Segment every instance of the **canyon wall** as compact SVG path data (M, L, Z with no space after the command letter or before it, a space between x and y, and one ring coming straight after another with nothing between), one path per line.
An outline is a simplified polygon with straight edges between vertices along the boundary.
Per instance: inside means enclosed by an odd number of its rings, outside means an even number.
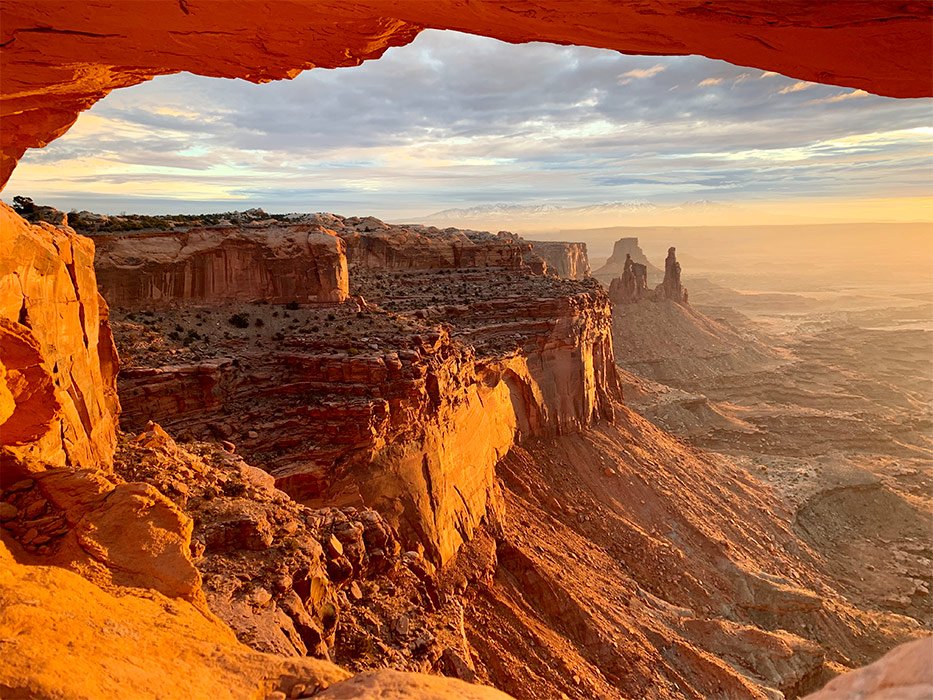
M585 243L575 242L528 241L531 245L532 252L541 257L547 264L547 272L572 279L583 279L590 276L591 272Z
M0 204L0 269L4 304L0 320L0 428L3 481L0 488L0 626L7 646L0 658L0 693L5 697L55 698L117 696L149 698L220 696L235 698L296 697L325 690L336 698L368 692L425 697L506 698L500 692L451 680L396 673L375 673L340 686L351 674L327 661L295 657L295 653L325 655L336 624L335 580L318 542L324 527L353 545L353 536L384 546L383 561L399 554L380 517L372 512L359 513L355 522L334 509L319 513L306 511L275 489L271 477L214 447L196 446L198 455L180 448L156 425L134 441L123 437L115 460L117 405L114 387L117 365L106 306L98 295L93 266L93 243L64 226L31 225ZM182 684L168 668L180 660L187 670ZM247 648L215 614L221 615L254 649ZM254 648L277 643L276 655L258 653ZM366 555L367 567L375 568L375 550Z
M347 298L348 283L345 244L333 232L320 226L301 224L285 225L266 220L263 225L196 228L181 232L104 235L94 236L98 254L94 262L100 291L114 306L155 306L175 302L214 303L263 299L272 302L340 302Z
M120 387L126 428L140 430L152 419L179 435L231 440L250 461L264 465L276 478L277 485L299 501L314 505L368 505L387 515L411 547L420 542L436 562L448 560L481 522L495 517L499 508L493 467L520 436L551 434L580 429L612 414L612 398L619 396L612 351L609 305L605 293L595 290L546 300L534 297L434 308L424 313L428 324L389 340L381 330L381 348L376 352L352 339L327 341L302 334L289 334L272 350L252 350L179 364L152 363L123 370ZM364 323L347 308L336 311L334 323ZM434 315L452 324L451 328L431 323ZM211 317L203 317L206 328L215 325Z
M0 204L0 336L3 342L0 357L0 429L3 435L0 457L3 483L10 483L42 465L107 468L112 458L119 405L116 392L117 354L109 328L107 306L98 293L93 271L94 243L68 229L45 223L30 225L4 204Z
M539 41L592 46L632 53L681 55L698 54L781 73L804 80L842 85L896 97L930 96L933 59L930 3L881 0L875 2L815 3L809 0L788 0L777 7L736 0L711 4L702 0L570 3L557 0L526 0L519 4L482 0L465 5L361 0L350 5L333 0L311 3L292 1L278 3L274 13L261 0L240 0L234 5L219 5L191 0L150 2L144 14L135 6L105 0L88 9L64 0L6 0L0 30L0 110L4 119L0 184L5 184L25 149L43 146L66 131L80 114L112 90L137 84L155 76L186 71L213 77L242 78L255 82L291 78L307 68L352 66L381 56L387 48L410 43L423 28L452 29L516 43Z
M399 225L389 224L373 217L346 217L323 213L303 216L299 219L331 228L345 242L348 261L352 267L389 270L396 269L442 269L494 267L508 269L520 269L523 265L523 254L530 250L530 245L517 236L503 232L497 235L486 232L463 230L451 228L445 229L416 225Z

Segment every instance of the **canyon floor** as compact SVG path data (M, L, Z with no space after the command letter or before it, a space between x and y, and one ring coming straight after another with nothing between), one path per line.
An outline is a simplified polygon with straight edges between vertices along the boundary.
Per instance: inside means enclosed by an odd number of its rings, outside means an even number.
M737 292L704 279L690 286L694 308L616 309L616 346L621 366L628 370L626 391L630 404L660 425L701 448L724 456L770 486L793 514L793 531L818 552L824 567L848 598L867 608L907 615L930 629L933 613L930 591L933 551L931 510L933 439L933 306L923 284L865 284L835 290L825 283L794 293L775 291ZM658 327L644 313L669 320ZM758 283L767 289L767 275Z

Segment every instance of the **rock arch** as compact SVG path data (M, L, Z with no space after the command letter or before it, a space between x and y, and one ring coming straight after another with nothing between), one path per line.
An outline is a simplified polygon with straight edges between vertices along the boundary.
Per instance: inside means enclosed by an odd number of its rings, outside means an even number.
M150 0L141 13L139 3L100 0L91 4L62 0L4 0L0 27L0 111L3 121L0 186L4 185L26 149L45 145L65 132L81 113L112 90L178 71L261 82L293 77L309 68L351 66L379 57L389 48L409 43L425 28L457 30L516 43L539 41L606 48L634 54L700 55L778 72L801 79L857 88L898 98L933 95L933 5L923 0L852 0L834 3L795 0L769 4L747 0L590 0L474 0L468 3L445 3L416 0L278 0L274 4L258 0Z

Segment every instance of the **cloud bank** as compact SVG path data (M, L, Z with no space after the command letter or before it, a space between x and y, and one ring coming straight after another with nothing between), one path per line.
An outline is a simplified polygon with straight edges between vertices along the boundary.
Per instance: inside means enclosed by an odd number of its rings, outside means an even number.
M777 202L813 198L836 201L927 197L929 193L932 135L929 100L897 100L805 82L698 57L635 57L594 49L536 44L515 46L452 32L424 32L412 45L390 50L383 59L350 69L308 71L291 81L261 85L184 75L170 76L112 94L80 118L73 130L46 148L27 153L3 195L25 194L60 207L151 212L244 208L257 205L276 211L325 210L405 218L441 209L489 202L586 204L605 201L642 200L664 203L701 199L729 202Z

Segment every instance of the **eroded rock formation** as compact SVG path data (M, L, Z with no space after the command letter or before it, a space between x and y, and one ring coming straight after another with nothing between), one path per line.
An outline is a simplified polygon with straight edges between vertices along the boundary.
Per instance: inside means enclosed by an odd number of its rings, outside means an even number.
M120 332L127 338L138 333L139 353L129 352L121 381L125 426L139 431L152 419L183 435L232 440L252 461L263 464L292 497L307 504L366 505L380 509L402 533L409 547L420 544L435 563L447 562L483 521L497 518L500 510L494 465L520 437L578 430L612 414L612 400L618 395L607 298L597 285L535 276L522 269L510 270L512 256L500 259L508 265L486 271L490 258L482 257L478 266L437 264L409 272L393 271L396 260L428 265L437 258L416 260L423 241L401 230L386 270L375 272L376 259L351 267L355 299L369 300L323 311L309 308L280 309L260 304L199 310L192 314L135 313L118 305ZM227 322L238 314L245 321L238 331ZM447 234L454 243L463 241L462 231ZM459 303L465 291L473 303Z
M393 225L372 217L344 217L332 214L303 215L300 220L319 224L334 230L345 241L349 265L360 268L387 269L443 269L491 267L509 269L523 268L523 254L530 249L530 244L519 237L507 232L497 234L451 228L443 229L417 225Z
M637 302L648 297L649 293L647 278L647 265L635 262L627 252L621 276L612 280L609 286L609 296L614 303L623 304L629 304Z
M93 271L94 243L70 230L45 223L30 225L5 205L0 203L0 337L3 341L0 353L0 376L5 380L0 395L3 438L0 456L3 483L9 484L25 476L38 461L56 465L102 468L109 466L115 442L116 419L119 408L115 384L118 362L107 319L107 306L98 293Z
M112 386L117 367L105 308L96 291L92 243L65 227L30 225L3 206L2 211L4 306L1 385L4 480L0 490L0 600L0 626L7 644L0 662L0 691L6 697L190 697L194 695L252 698L298 696L319 691L348 677L348 672L328 662L285 657L290 654L325 654L337 620L334 590L348 575L366 576L398 565L392 532L375 512L305 511L276 489L271 476L208 445L203 457L179 447L157 425L120 452L113 470L117 402ZM490 689L473 689L457 681L375 673L363 682L387 692L431 693L431 697L506 697ZM278 656L263 655L240 644L214 611L254 647L279 652ZM188 668L182 685L166 664L180 661ZM336 542L325 557L320 540Z
M94 236L97 253L94 263L100 290L111 303L126 308L137 306L157 306L172 303L219 303L237 301L264 300L275 303L300 302L341 302L347 298L348 284L345 244L333 231L316 224L282 224L272 219L260 223L234 226L192 228L186 231Z
M652 290L648 287L648 276L650 265L647 261L643 264L635 261L630 252L626 252L621 275L613 279L609 285L609 296L614 303L622 305L633 304L644 300L657 301L671 301L684 306L688 303L688 294L681 282L681 265L676 259L675 248L670 247L665 262L664 280ZM629 245L619 246L633 240L636 254L640 253L636 239L622 239L616 243L616 249L633 247ZM611 269L612 258L601 270Z
M686 304L688 300L687 290L683 286L681 282L681 268L680 264L676 259L676 249L670 246L665 261L665 265L664 278L661 284L656 290L659 297L665 299L681 304Z
M637 237L624 237L615 242L612 255L607 259L606 263L594 272L592 275L608 286L615 279L623 276L629 259L634 263L645 266L646 270L646 284L661 282L664 273L649 261L639 245Z
M585 243L577 242L528 241L531 245L531 251L546 262L546 272L570 279L584 279L590 276L591 272Z
M452 29L512 42L545 41L613 49L629 53L686 55L699 54L782 73L806 80L849 86L892 96L911 97L931 95L931 7L927 2L815 3L808 0L788 0L777 8L735 0L711 5L703 0L588 3L582 13L578 4L546 0L527 1L518 6L498 0L484 0L465 6L437 3L360 0L349 5L333 1L280 3L274 13L260 0L244 0L222 6L191 0L153 2L143 14L134 6L109 1L88 10L66 0L7 0L3 6L0 76L4 130L0 184L4 184L26 148L42 146L66 131L81 112L115 88L130 86L159 75L185 71L216 77L243 78L256 82L293 77L306 68L355 65L380 56L389 47L410 43L423 28Z

